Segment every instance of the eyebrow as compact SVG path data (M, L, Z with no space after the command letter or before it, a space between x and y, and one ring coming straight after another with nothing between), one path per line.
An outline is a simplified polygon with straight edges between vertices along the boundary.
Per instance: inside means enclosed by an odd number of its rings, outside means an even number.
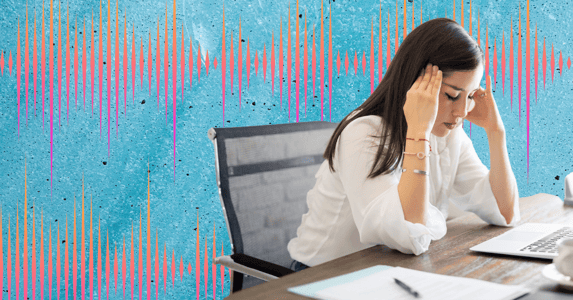
M457 87L453 85L447 84L449 83L442 82L442 83L455 89L459 91L465 91L464 89ZM474 91L478 89L477 87Z

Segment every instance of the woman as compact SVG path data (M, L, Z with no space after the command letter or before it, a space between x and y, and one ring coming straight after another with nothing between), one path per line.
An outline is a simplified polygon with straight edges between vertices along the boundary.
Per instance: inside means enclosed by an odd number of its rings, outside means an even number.
M381 243L402 252L418 255L428 250L430 241L442 238L446 233L446 221L450 199L460 209L472 212L491 225L511 226L520 220L518 191L507 153L505 130L492 93L490 76L486 80L486 90L480 87L484 66L484 53L473 38L455 21L444 18L431 20L419 26L408 35L401 45L379 86L366 101L341 121L332 136L324 154L325 160L315 176L317 180L313 189L307 193L308 213L304 214L295 238L289 242L288 249L298 271ZM488 136L491 171L484 166L477 155L471 141L461 127L464 119L484 129Z

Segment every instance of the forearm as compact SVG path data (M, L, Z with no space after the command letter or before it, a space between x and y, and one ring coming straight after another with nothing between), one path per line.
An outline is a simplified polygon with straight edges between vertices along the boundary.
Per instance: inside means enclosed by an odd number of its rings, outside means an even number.
M499 130L495 131L487 132L490 154L490 175L489 179L491 187L500 211L508 224L510 223L513 218L513 213L514 202L517 197L516 181L510 163L507 150L505 131L503 130Z
M429 158L420 159L413 155L404 155L402 167L408 171L402 173L398 186L398 192L404 214L405 220L415 223L426 224L425 214L429 200L428 186L429 184L428 176L415 173L412 171L416 169L429 172ZM406 143L405 152L412 153L416 153L421 152L429 155L429 147L427 142L407 140ZM428 139L427 135L408 132L407 137L424 139Z

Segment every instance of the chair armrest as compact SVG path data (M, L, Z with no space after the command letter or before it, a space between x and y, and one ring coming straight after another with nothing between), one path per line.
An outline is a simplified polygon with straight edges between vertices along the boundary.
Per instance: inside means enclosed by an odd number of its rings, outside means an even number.
M243 254L232 254L234 255L218 257L215 259L215 263L223 265L238 272L258 278L262 280L269 281L295 272L284 267L259 259Z

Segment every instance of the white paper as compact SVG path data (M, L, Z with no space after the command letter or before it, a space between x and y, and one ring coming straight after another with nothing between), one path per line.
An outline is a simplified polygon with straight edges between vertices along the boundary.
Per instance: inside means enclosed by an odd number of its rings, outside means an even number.
M457 299L464 300L481 299L500 300L513 299L530 291L522 286L503 285L479 280L442 275L396 267L361 278L351 282L321 290L316 294L316 298L334 300L359 299L395 299L399 300L426 299ZM416 298L394 282L394 277L405 283L420 294L421 298Z

